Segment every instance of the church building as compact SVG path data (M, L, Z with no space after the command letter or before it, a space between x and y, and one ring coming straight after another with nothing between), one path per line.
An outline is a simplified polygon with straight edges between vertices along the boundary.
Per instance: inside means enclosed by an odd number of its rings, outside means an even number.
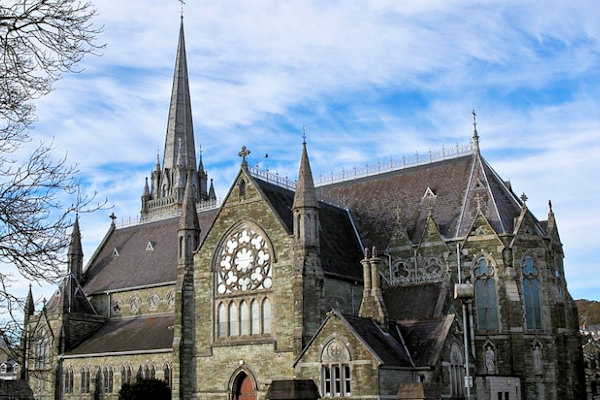
M26 306L22 366L36 399L117 399L121 386L148 377L166 381L174 399L240 400L345 398L368 399L578 400L586 396L576 305L567 290L563 264L563 249L551 204L542 220L529 211L525 195L518 196L482 156L476 124L469 147L457 148L411 164L393 165L379 171L333 177L327 182L315 182L310 166L309 143L298 144L299 168L297 181L283 180L249 165L250 151L240 144L240 168L222 202L218 202L214 187L196 154L182 19L180 30L164 151L142 188L140 222L119 228L114 221L84 268L79 221L75 220L68 255L67 276L50 300L36 312L31 291Z

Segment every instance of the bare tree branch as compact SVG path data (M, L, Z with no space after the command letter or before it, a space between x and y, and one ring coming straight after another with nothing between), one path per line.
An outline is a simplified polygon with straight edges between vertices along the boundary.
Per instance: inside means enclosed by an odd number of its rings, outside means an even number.
M76 65L87 54L96 54L103 46L95 43L101 28L94 27L92 20L97 13L90 2L75 0L1 0L0 5L0 339L13 344L18 340L22 328L16 314L24 303L10 292L13 278L6 266L27 279L38 282L56 282L64 277L68 234L75 213L97 210L104 204L93 204L95 194L83 197L79 195L80 185L76 177L78 167L68 164L66 158L54 158L52 144L41 143L31 148L28 157L21 156L32 144L27 130L36 119L34 101L52 90L52 85L63 73L78 72Z

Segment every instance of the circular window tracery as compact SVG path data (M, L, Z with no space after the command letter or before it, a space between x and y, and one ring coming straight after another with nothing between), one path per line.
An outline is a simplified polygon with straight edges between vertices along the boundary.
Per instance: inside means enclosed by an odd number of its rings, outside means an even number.
M217 291L220 295L236 292L243 292L262 289L270 289L272 285L272 277L271 258L266 239L257 232L249 227L243 226L232 233L226 240L222 247L219 257L217 284Z

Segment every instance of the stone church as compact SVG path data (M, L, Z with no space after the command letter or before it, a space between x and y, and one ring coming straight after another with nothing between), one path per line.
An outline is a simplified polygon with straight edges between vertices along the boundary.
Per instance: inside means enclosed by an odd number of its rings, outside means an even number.
M299 169L297 182L281 181L248 165L249 150L242 147L240 170L220 204L201 160L196 158L182 19L180 30L164 152L143 186L140 222L123 228L113 223L84 268L79 223L76 219L68 252L68 275L51 299L36 312L30 292L26 308L22 366L37 399L117 399L121 385L149 377L166 381L174 399L425 399L560 400L585 398L585 387L576 309L565 282L562 246L551 204L543 221L528 210L525 196L518 196L481 155L476 124L470 147L413 165L391 166L383 172L349 176L316 185L311 170L307 143L298 146Z

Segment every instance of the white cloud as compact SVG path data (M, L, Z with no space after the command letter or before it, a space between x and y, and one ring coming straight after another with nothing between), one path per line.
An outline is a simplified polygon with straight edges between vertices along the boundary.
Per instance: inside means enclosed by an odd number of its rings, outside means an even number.
M301 125L308 124L310 159L316 176L402 155L467 142L472 134L470 108L477 108L483 154L506 180L510 178L517 192L526 191L537 217L544 219L547 199L553 199L567 253L599 250L589 231L597 227L600 216L594 201L600 194L593 184L598 174L600 90L600 16L593 1L580 2L575 8L570 2L498 1L414 1L328 2L297 0L281 2L266 0L244 1L225 0L216 2L188 2L185 7L185 31L197 144L204 147L204 160L221 196L225 194L240 162L236 154L243 143L253 150L250 160L294 177L300 153ZM119 217L138 214L144 178L153 166L157 145L163 145L179 21L179 3L165 2L98 0L97 4L107 46L100 57L86 57L82 74L65 76L53 93L37 102L40 121L33 134L54 139L59 152L68 152L70 160L80 165L83 180L102 197L107 196ZM107 212L82 218L88 257L108 227ZM584 294L586 262L567 256L571 290Z

